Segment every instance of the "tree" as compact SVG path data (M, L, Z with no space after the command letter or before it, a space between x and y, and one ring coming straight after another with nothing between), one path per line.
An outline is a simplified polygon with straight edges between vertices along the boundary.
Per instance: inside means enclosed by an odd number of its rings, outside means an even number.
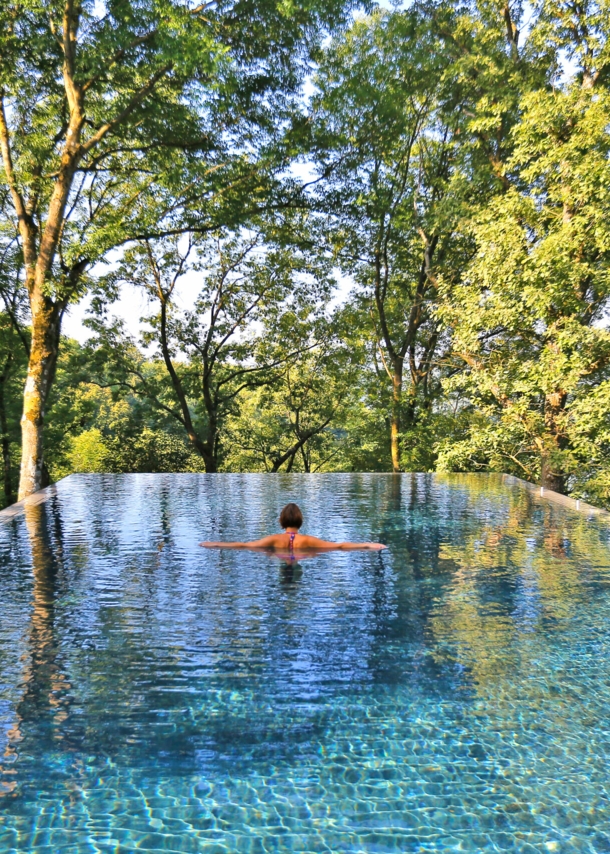
M10 312L0 310L0 436L2 456L2 472L3 506L11 504L15 501L15 469L16 453L19 447L19 435L20 401L23 391L27 361L27 351L14 324ZM15 308L14 301L10 306L12 312Z
M123 386L103 387L95 382L97 367L89 348L64 338L59 356L56 379L48 399L48 418L45 424L46 463L52 481L75 472L131 472L203 471L202 461L192 450L179 427L170 416L147 400L133 395ZM163 364L142 360L142 370L151 375L163 375Z
M27 306L20 278L23 260L16 234L9 228L0 228L0 425L2 456L2 481L4 505L12 504L15 499L14 489L15 459L19 444L20 399L22 394L30 342L27 326Z
M174 0L96 3L77 0L47 0L40 4L11 0L0 9L0 25L3 68L0 78L0 150L12 206L11 218L19 232L32 320L32 336L22 422L21 498L40 487L43 481L43 427L45 406L55 374L63 315L69 303L79 299L87 285L86 272L112 248L142 234L180 231L180 214L192 217L201 231L241 214L245 198L255 208L264 195L260 164L273 131L289 116L290 101L327 26L339 24L350 5L342 0L326 0L292 8L279 0L212 0L194 7ZM286 146L277 157L267 154L276 165L286 159Z
M434 372L444 343L435 311L438 274L463 261L464 250L454 228L461 201L460 191L448 195L455 161L456 142L463 119L455 93L445 86L446 62L444 47L430 27L428 18L417 10L400 13L379 12L355 24L345 39L337 41L327 52L316 80L320 91L314 102L316 155L325 193L317 203L327 212L329 237L341 269L356 279L360 316L368 325L373 357L383 369L381 383L390 382L391 467L400 472L409 449L400 446L405 434L431 406L435 391Z
M314 325L309 322L301 323L297 330L293 324L288 338L293 348L298 334L301 338L300 347L285 360L275 377L255 391L242 393L239 403L239 414L229 420L227 430L227 444L230 449L225 465L232 470L279 472L301 471L308 473L333 469L345 462L345 448L348 438L345 422L349 412L356 402L354 391L359 367L337 332L336 318L332 317ZM277 342L281 346L282 335Z
M219 234L196 241L192 234L180 243L173 240L139 242L126 252L121 266L108 277L111 288L126 282L143 290L149 296L154 312L146 319L149 327L143 336L143 344L153 348L165 370L161 374L146 367L149 361L115 329L106 327L103 320L94 324L100 336L93 346L98 348L97 359L102 384L121 386L150 401L171 416L183 428L194 451L202 457L207 472L217 472L222 454L222 435L225 419L238 408L240 393L272 382L311 342L295 332L299 317L309 317L316 304L324 303L332 287L322 261L312 266L296 248L285 249L265 244L261 230L237 234ZM184 277L201 287L192 309L180 312L176 298L178 286Z
M607 442L591 457L591 447L608 432L601 412L608 403L608 378L610 374L610 335L604 323L610 299L609 156L610 93L604 83L607 39L594 8L571 7L571 27L559 12L552 31L557 47L568 45L582 63L573 81L527 93L521 100L521 119L513 132L514 151L506 164L510 187L503 196L482 207L471 228L479 251L457 287L452 285L441 313L453 331L455 352L465 366L448 385L464 394L483 418L475 418L464 441L443 448L442 463L447 468L468 465L508 468L561 493L575 487L586 491L587 478L598 477ZM555 7L547 6L540 22L547 42ZM593 32L603 41L594 47Z

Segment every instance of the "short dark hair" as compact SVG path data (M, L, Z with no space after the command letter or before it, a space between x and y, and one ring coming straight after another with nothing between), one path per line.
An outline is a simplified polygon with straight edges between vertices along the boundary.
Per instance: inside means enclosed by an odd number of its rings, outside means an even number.
M281 511L279 519L280 524L283 528L287 528L291 527L299 529L303 522L303 517L300 508L294 503L289 503Z

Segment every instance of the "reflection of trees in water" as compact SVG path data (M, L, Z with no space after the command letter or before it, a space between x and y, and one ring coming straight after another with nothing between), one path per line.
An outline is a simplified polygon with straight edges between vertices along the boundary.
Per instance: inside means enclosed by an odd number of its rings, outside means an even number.
M220 564L210 568L200 554L183 554L174 551L167 491L153 488L142 509L149 542L129 542L130 531L120 523L129 510L126 497L106 488L101 496L90 496L91 512L62 534L60 508L32 507L26 522L31 545L34 602L28 638L31 653L13 739L26 739L33 755L64 748L76 751L90 749L113 755L145 745L150 752L194 752L207 734L222 740L223 730L235 724L246 737L248 728L260 730L262 720L247 721L247 706L254 694L299 698L310 691L327 696L349 681L365 678L375 614L370 602L369 565L348 566L346 584L340 590L332 578L327 586L304 585L279 574L265 556L220 555ZM100 521L111 510L113 522L106 537ZM184 721L183 709L196 705L193 719ZM71 703L78 703L81 714L68 718Z
M62 725L69 715L71 685L60 651L61 641L56 626L56 605L58 582L63 560L61 541L61 520L57 507L49 514L49 503L31 504L26 502L24 513L30 546L32 579L31 588L31 611L25 644L27 651L20 680L21 696L14 709L14 722L7 734L8 738L2 765L5 792L9 793L16 789L20 778L19 754L37 753L50 749L54 743L64 739Z
M18 746L22 738L20 725L21 721L15 710L15 697L21 697L17 687L30 669L30 661L24 633L30 621L22 616L30 606L31 599L30 584L24 585L20 573L21 567L29 562L29 555L24 554L23 543L16 530L14 523L1 523L2 550L8 559L0 563L0 587L2 591L0 630L0 682L2 686L0 709L2 727L0 731L0 798L13 795L17 787L17 769L15 765Z
M72 725L63 735L83 743L93 737L100 750L113 754L126 744L147 741L153 752L176 722L159 725L159 714L169 714L190 703L193 689L203 710L208 700L205 689L221 697L227 692L252 696L252 691L286 699L328 698L358 684L371 687L404 679L404 667L412 668L417 680L429 604L424 588L396 584L389 554L325 556L307 569L299 584L269 568L266 557L221 553L214 568L200 561L198 574L191 570L192 555L178 554L173 550L171 496L166 484L159 484L145 500L148 548L135 549L128 528L111 530L110 549L95 512L89 519L92 545L86 565L79 548L79 565L86 570L85 591L75 589L70 558L74 553L73 544L62 546L58 531L52 534L38 522L34 562L47 568L47 582L53 584L59 570L58 555L65 549L71 594L77 593L70 615L70 641L62 637L61 648L69 653L71 679L87 712L78 734ZM417 535L404 512L402 478L382 478L375 482L375 503L380 520L399 514L393 525L403 526L409 569L416 581L431 553L429 541L425 558ZM127 495L105 490L101 512L111 511L115 520L129 513ZM357 487L362 499L354 508L356 528L367 509L367 483L362 480ZM176 680L177 691L164 695L154 689L156 673L165 681ZM236 710L229 706L224 712L216 706L212 715L221 730ZM413 505L431 500L425 483L409 497ZM45 613L48 626L57 629L52 595ZM397 643L394 658L386 656L388 639ZM79 533L79 543L90 541L87 528ZM120 567L115 560L126 553L128 560ZM142 723L155 727L143 737ZM396 529L387 533L395 541ZM328 582L320 578L328 571Z
M592 570L608 564L607 533L578 514L567 512L546 502L539 502L526 490L508 488L494 479L482 482L478 478L470 482L469 504L473 513L484 503L489 508L485 519L460 542L444 542L439 556L455 564L452 581L439 605L431 615L430 628L439 658L453 661L470 674L474 685L482 692L499 685L523 692L533 665L552 650L555 632L568 630L583 609L590 611L592 589L588 576ZM531 682L532 689L536 691L539 683Z
M452 690L497 682L512 674L519 663L526 670L522 649L524 631L531 633L528 656L535 658L537 645L545 645L545 634L571 622L590 597L592 580L587 578L588 568L608 563L607 533L578 515L537 500L526 490L505 485L500 477L475 475L451 476L445 480L437 475L395 475L385 478L387 486L380 508L382 538L394 545L388 557L395 577L393 611L377 623L381 629L371 654L370 676L380 684L409 680L417 689L451 695ZM381 613L384 592L381 588L377 604Z
M446 693L452 691L456 679L463 679L463 674L456 674L452 665L430 656L428 625L430 616L451 579L455 566L451 560L443 560L441 553L446 517L439 505L439 493L435 486L435 476L418 474L392 474L383 479L387 486L377 511L382 521L381 538L391 544L391 551L383 555L387 566L391 565L392 597L391 613L384 599L387 594L387 578L379 572L378 597L380 615L372 659L375 682L388 685L409 682L415 691Z
M22 738L33 756L51 750L94 751L128 762L131 758L196 764L200 751L225 752L267 742L305 744L339 695L392 690L409 681L415 690L451 696L455 687L491 684L516 667L519 633L538 624L572 618L583 594L582 572L607 560L606 540L583 520L536 503L528 494L476 478L454 479L448 489L432 476L346 477L342 495L352 532L369 532L392 545L388 552L325 555L294 566L282 567L265 555L237 552L206 553L177 543L176 520L197 513L201 480L152 479L136 503L127 488L111 489L113 480L105 478L103 491L87 486L89 509L83 520L62 523L59 505L32 507L25 521L31 546L33 606L27 637L29 654L8 750L19 750ZM242 501L236 480L231 490L220 486L216 501L234 506ZM278 496L259 489L260 513ZM319 501L332 500L332 480L317 496ZM216 487L208 482L205 502L213 506Z

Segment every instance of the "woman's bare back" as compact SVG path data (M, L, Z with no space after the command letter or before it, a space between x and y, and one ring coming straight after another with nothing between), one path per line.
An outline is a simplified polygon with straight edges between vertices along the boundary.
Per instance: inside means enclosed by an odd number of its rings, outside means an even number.
M302 513L296 504L290 503L282 509L279 519L281 525L285 533L270 535L257 540L242 542L201 542L200 546L208 548L257 549L283 552L287 550L290 555L294 556L295 552L309 552L331 550L381 550L386 548L384 544L368 542L359 543L347 542L333 542L299 533L303 520Z

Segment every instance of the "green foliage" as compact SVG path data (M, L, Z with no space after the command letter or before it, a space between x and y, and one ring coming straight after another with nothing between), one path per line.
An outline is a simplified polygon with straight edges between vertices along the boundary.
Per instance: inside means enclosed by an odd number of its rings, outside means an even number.
M219 232L205 239L190 235L180 241L161 240L140 242L126 252L122 264L106 278L105 292L114 292L117 284L126 282L146 292L153 310L145 319L147 326L141 340L157 358L147 364L134 342L128 340L119 326L106 323L104 306L99 319L91 323L97 334L90 347L102 384L130 390L172 417L183 429L194 451L203 458L207 472L217 471L222 459L225 423L239 411L238 399L242 392L278 382L286 367L324 338L324 318L319 306L329 295L332 285L325 259L312 259L292 247L266 241L259 227L258 231ZM191 308L182 311L178 306L177 291L180 280L188 276L199 284L200 291Z
M303 122L299 90L327 32L342 24L352 8L352 0L312 0L301 6L280 0L221 0L196 6L176 0L145 0L110 3L74 0L13 0L0 8L0 49L4 58L0 78L0 153L4 169L0 179L0 230L8 223L18 236L32 319L32 343L25 389L20 494L28 495L42 485L44 467L43 440L44 411L55 374L63 315L68 305L79 300L91 284L90 271L113 250L135 240L194 231L199 233L249 222L259 211L284 205L296 188L285 176L293 134L298 140Z
M70 472L87 472L96 473L105 472L109 463L108 456L109 449L99 428L94 427L70 437L69 449L67 455L67 460Z
M160 78L127 118L81 159L48 289L60 308L94 284L93 338L85 348L65 341L45 427L50 477L74 471L330 471L449 470L506 471L610 507L610 59L608 2L574 4L550 0L531 7L478 0L419 3L403 11L376 10L339 30L352 3L219 2L197 15L171 0L113 7L103 20L96 4L82 7L86 24L75 69L79 80L89 79L86 133L93 133L159 71ZM62 56L50 29L60 7L16 4L4 36L3 92L9 100L17 179L43 221L61 154L64 89L57 71ZM20 288L23 261L2 190L0 287L8 310L0 325L0 360L22 347L2 386L7 415L8 458L16 455L17 396L28 342ZM150 299L142 339L132 341L108 308L125 286L136 287ZM69 279L79 262L88 267L118 245L124 247L98 279ZM307 118L299 89L314 60L315 89ZM340 306L332 303L337 272L353 287ZM184 280L197 284L197 297L183 309L177 294ZM301 188L293 166L300 160L314 176ZM561 74L566 56L575 74Z
M430 468L433 455L415 452L416 423L429 422L432 404L440 390L436 367L448 342L441 332L435 311L439 275L453 276L470 247L454 224L464 205L464 193L454 177L458 147L465 120L449 77L450 57L427 12L416 8L395 14L380 11L354 25L346 37L331 45L318 72L314 135L318 168L324 178L318 192L318 204L326 213L327 239L342 270L355 280L354 314L365 340L369 365L379 377L378 397L387 406L387 429L391 434L393 469L425 463Z
M610 122L610 97L605 90L594 92L576 83L562 91L531 93L524 98L522 118L514 130L514 150L507 167L515 177L510 189L475 215L470 228L479 250L458 285L447 283L439 311L452 331L455 357L467 365L444 384L447 390L460 393L485 420L474 418L468 438L457 447L446 441L440 456L443 467L463 466L468 459L475 465L510 468L533 480L554 476L556 486L585 490L589 477L598 483L603 441L592 457L590 446L605 434L600 406L593 403L610 370L610 334L603 324L610 296L610 225L610 139L606 130Z
M26 327L27 318L26 297L21 284L21 277L23 260L14 229L0 218L0 431L1 462L2 474L0 481L0 499L1 507L14 502L16 495L16 488L19 468L21 400L23 392L30 341L29 331Z
M9 302L10 313L6 311L0 312L0 441L2 456L0 463L2 474L0 481L0 501L1 507L14 502L15 498L17 478L19 469L21 400L27 363L27 338L22 330L15 325L19 323L18 315L19 307ZM19 330L24 334L24 341L20 339Z
M175 427L172 419L162 413L149 402L135 397L125 388L105 388L88 381L95 375L95 365L90 358L90 351L74 342L65 340L46 426L47 457L50 479L56 480L75 471L106 472L125 472L202 471L203 467L200 458L192 452L184 438ZM153 363L144 363L143 368L154 375L162 367Z
M3 57L0 92L4 99L17 185L43 227L66 143L66 116L71 95L64 76L69 75L82 94L83 138L55 264L47 287L58 298L79 299L87 282L70 276L80 263L88 267L112 248L147 232L182 230L185 217L201 230L242 219L244 204L250 209L266 204L272 171L283 165L284 155L279 139L295 113L300 83L327 30L341 25L352 5L344 0L327 0L292 6L278 0L222 0L196 12L177 0L143 0L137 3L33 3L14 0L0 9L0 47ZM66 59L62 45L65 11L77 21L72 55Z
M570 438L573 457L578 462L571 474L571 493L574 497L581 498L595 505L610 507L610 380L605 380L571 402L569 408L569 415L571 422Z
M309 472L334 470L340 455L345 453L347 434L343 422L354 400L352 393L357 366L351 361L350 354L330 330L317 346L300 350L273 379L253 393L243 395L239 408L239 415L229 421L226 442L228 450L225 466L230 470L281 471L304 471Z
M129 441L119 435L107 441L108 450L105 471L130 472L202 472L204 467L200 457L193 453L182 438L162 430L154 430L146 427Z

